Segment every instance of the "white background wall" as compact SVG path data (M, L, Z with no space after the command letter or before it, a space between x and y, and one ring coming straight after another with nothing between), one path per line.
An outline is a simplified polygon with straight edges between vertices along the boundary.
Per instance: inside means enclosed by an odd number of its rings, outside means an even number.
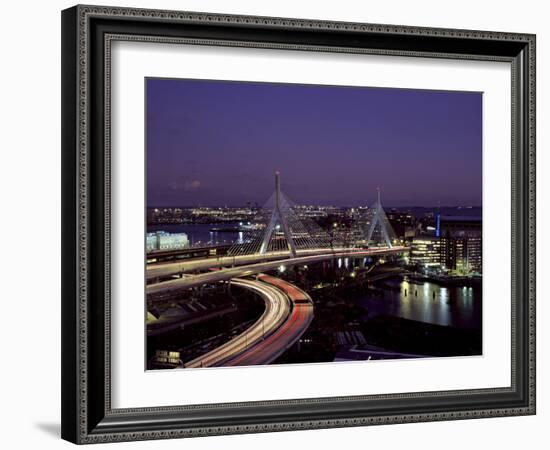
M55 0L46 2L32 1L2 4L0 108L1 119L0 174L0 225L3 245L0 250L2 311L0 329L0 442L3 448L65 448L71 445L59 439L60 357L60 116L60 10L73 5L70 1ZM336 20L537 33L538 79L538 236L538 412L538 416L389 426L218 437L185 440L116 444L121 448L218 448L336 448L344 445L389 448L450 449L479 448L485 445L501 449L520 447L544 448L549 440L544 426L550 424L548 374L550 326L545 325L548 315L545 278L550 267L543 257L549 254L546 232L550 218L546 196L550 183L543 175L550 167L547 149L550 143L546 125L549 121L550 91L546 80L550 79L550 30L547 23L549 15L543 1L470 1L450 2L415 0L366 2L281 0L269 2L208 0L135 0L121 1L111 0L105 4L113 5Z

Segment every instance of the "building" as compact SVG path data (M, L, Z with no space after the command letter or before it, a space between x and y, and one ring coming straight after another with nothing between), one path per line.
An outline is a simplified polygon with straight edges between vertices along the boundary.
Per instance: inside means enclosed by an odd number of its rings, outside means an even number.
M473 273L482 273L482 221L481 217L442 216L440 225L441 229L441 248L442 254L441 263L443 268L447 270L456 272L463 275Z
M441 267L441 240L434 236L419 236L412 239L410 254L410 263L426 267L437 268Z
M149 252L157 250L172 250L185 248L189 247L189 242L187 234L183 233L169 233L162 231L155 232L146 234L146 251Z
M386 211L386 215L390 224L395 232L398 238L410 238L415 237L417 233L415 216L410 212L399 212L394 208L387 212Z
M414 237L411 244L410 263L429 268L439 268L452 274L461 275L482 274L482 222L480 217L442 216L438 219L436 234Z

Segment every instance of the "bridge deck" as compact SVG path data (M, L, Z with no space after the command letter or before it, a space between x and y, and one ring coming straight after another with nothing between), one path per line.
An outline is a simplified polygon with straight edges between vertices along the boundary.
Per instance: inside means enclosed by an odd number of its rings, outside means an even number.
M235 278L244 277L266 271L272 270L282 265L309 264L329 259L352 256L357 257L401 253L409 249L406 247L394 247L392 248L377 248L358 251L340 251L328 253L305 256L299 256L295 258L279 259L259 263L247 264L241 266L221 269L216 271L189 276L149 285L146 288L147 295L155 294L168 291L191 288L205 284L218 282Z

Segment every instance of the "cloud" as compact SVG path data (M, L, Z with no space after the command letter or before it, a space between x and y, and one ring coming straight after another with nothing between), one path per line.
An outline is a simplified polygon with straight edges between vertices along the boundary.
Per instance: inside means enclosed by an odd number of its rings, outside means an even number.
M184 190L187 191L194 191L198 190L201 186L201 182L198 180L186 180L184 184Z
M201 181L196 179L192 179L194 180L185 180L182 182L178 181L174 181L169 184L170 189L175 191L179 191L182 190L187 192L191 192L199 190L201 187Z

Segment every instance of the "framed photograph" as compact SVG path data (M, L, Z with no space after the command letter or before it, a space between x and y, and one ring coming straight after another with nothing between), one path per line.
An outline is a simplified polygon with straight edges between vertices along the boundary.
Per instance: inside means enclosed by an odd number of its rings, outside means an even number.
M535 414L535 35L90 6L77 6L62 12L62 437L76 444Z

